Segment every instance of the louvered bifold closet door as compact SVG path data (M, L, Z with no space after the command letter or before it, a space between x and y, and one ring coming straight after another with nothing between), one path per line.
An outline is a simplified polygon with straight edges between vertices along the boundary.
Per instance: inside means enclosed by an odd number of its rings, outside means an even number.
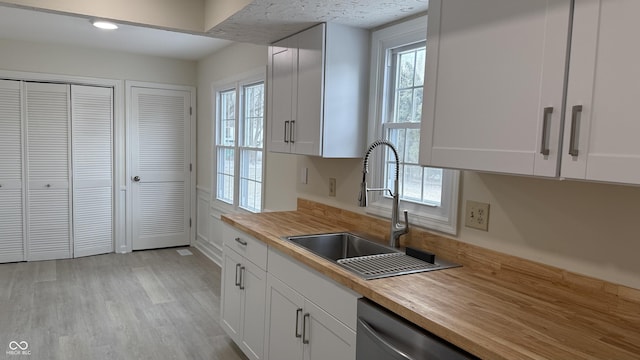
M61 84L25 83L26 106L27 162L26 170L28 179L27 206L27 261L67 258L71 257L71 203L69 178L70 170L70 85Z
M24 261L23 193L22 184L23 175L22 158L21 82L0 80L0 262Z
M71 92L72 123L73 195L73 221L74 257L86 256L114 252L113 234L113 165L112 140L113 118L113 97L111 88L72 85Z
M133 240L132 245L134 250L189 245L190 182L189 167L190 107L191 101L190 92L184 91L132 87L132 114L129 125L132 141L132 162L133 228Z

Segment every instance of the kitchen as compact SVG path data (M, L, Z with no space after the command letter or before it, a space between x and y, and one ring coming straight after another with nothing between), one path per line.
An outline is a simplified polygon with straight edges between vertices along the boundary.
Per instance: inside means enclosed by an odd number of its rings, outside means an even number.
M529 177L509 176L465 170L461 177L459 209L461 219L467 199L490 204L489 232L484 232L465 227L460 219L456 238L466 243L516 256L636 289L640 288L638 263L635 257L640 245L635 240L635 205L640 197L635 187L587 182L563 181ZM210 90L212 83L267 65L267 46L234 43L198 62L161 59L132 59L115 70L114 61L126 61L126 56L105 51L85 51L71 47L64 48L71 54L62 55L63 46L42 45L2 40L3 53L0 64L2 69L150 81L198 86L198 129L197 134L198 154L210 154L212 147L212 111ZM294 210L298 197L361 213L357 207L357 196L361 179L361 159L327 159L267 152L264 208L268 210ZM222 225L217 213L209 214L212 166L210 156L197 156L198 198L205 212L196 221L199 231L196 247L212 249L213 255L221 246ZM42 53L53 59L84 59L64 68L57 65L64 61L41 62ZM336 178L336 197L328 197L329 178ZM298 177L303 168L308 170L307 184L301 184Z

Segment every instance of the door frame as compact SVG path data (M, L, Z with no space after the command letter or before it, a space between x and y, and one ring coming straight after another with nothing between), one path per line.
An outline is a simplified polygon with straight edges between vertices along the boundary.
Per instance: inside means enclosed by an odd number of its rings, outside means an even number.
M23 81L58 83L73 85L81 85L105 87L113 88L113 104L114 108L113 131L113 167L114 225L114 253L127 253L126 238L126 187L124 183L126 145L124 141L125 137L125 84L123 80L43 73L4 70L0 70L0 79ZM26 191L23 191L23 220L27 217ZM26 252L26 222L23 223L25 254ZM23 151L22 165L24 169L26 155ZM25 130L23 121L22 127L23 139ZM74 180L70 177L70 183ZM72 185L69 190L72 191ZM71 226L71 235L73 231Z
M191 170L189 173L190 193L189 216L191 220L191 225L188 232L188 237L191 245L195 244L196 226L194 219L196 212L197 201L196 192L197 169L196 158L196 121L197 117L196 96L196 88L192 86L175 85L171 84L124 80L125 91L126 123L123 123L123 131L129 125L132 114L132 87L153 89L185 91L190 93L190 98L191 114L189 123L190 127L190 135L189 159L191 166ZM126 212L127 216L126 227L126 242L123 246L123 253L133 251L133 223L132 219L133 213L133 194L130 190L132 187L132 155L131 151L126 151L126 168L122 178L124 187L126 194ZM126 135L125 142L126 149L131 149L132 139L130 131L125 131Z

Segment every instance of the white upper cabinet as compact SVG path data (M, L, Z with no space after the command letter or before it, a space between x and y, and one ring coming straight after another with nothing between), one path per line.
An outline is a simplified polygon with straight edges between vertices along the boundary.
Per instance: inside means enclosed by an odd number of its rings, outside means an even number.
M559 156L562 108L570 17L570 0L533 1L529 0L432 0L430 4L428 25L425 94L421 140L420 163L428 166L557 177Z
M640 92L640 72L637 65L640 61L640 47L633 45L640 26L632 14L640 12L640 2L632 0L575 0L572 14L569 0L536 1L487 0L472 2L461 0L435 0L430 3L424 112L421 140L421 161L424 165L528 175L548 176L640 185L640 143L637 139L640 129L636 108ZM566 91L566 105L563 105L563 91Z
M640 3L636 0L582 0L575 3L568 86L561 173L562 177L601 181L640 184L640 122L638 118L638 100L640 96L640 48L637 44L637 35L640 31L640 24L634 15L640 13Z
M366 109L368 92L369 50L369 31L341 25L328 23L318 25L275 43L269 49L268 130L268 151L337 158L344 157L361 157L364 151L366 136Z

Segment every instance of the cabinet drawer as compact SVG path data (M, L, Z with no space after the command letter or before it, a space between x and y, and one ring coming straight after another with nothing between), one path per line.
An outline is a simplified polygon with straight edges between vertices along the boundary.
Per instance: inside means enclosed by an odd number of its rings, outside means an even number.
M280 280L331 315L342 322L348 327L355 331L357 324L357 300L361 295L339 284L319 273L283 254L269 247L268 272Z
M223 240L224 244L238 253L262 269L266 271L267 261L267 246L262 242L250 236L243 232L236 229L229 225L225 224L223 228Z

